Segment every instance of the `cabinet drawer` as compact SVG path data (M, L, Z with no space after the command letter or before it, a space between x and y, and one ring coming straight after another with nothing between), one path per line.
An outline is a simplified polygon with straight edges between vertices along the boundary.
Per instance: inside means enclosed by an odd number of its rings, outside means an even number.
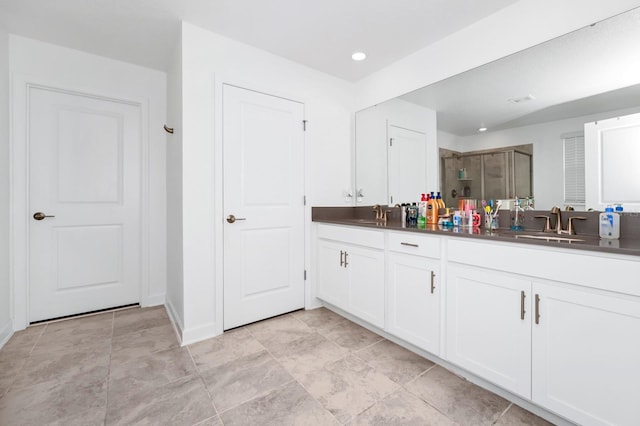
M379 249L384 249L384 232L382 231L336 225L327 225L323 224L318 226L317 231L317 237L319 238L333 240L362 246Z
M441 238L437 237L416 234L409 232L389 232L389 250L392 251L434 258L440 258L440 254Z

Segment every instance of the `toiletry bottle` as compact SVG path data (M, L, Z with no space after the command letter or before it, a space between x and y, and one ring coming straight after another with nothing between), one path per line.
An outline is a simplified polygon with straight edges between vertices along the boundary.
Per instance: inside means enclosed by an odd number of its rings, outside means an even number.
M604 212L600 213L599 218L599 232L600 238L609 239L618 239L620 232L620 218L619 214L614 212L613 208L611 206L607 206Z
M441 192L437 192L437 194L436 199L438 200L439 208L443 209L446 208L444 201L442 197Z
M428 197L427 211L427 215L426 222L429 224L437 224L438 220L439 204L435 197Z
M400 209L401 207L401 226L404 227L406 226L407 222L407 209L408 205L406 203L402 203Z
M524 229L524 211L520 204L521 200L516 197L511 210L511 224L510 229L517 231Z
M454 212L453 219L453 226L455 227L459 227L461 224L461 214L459 210L457 210Z
M421 194L421 199L419 204L418 215L418 223L419 225L423 225L426 223L427 219L428 212L427 212L429 196L428 194Z

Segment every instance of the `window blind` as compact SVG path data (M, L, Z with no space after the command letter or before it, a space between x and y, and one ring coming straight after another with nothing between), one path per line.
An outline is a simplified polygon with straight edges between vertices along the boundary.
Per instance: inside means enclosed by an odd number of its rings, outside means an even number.
M585 204L585 165L584 142L584 134L563 138L564 170L564 202L569 205L580 204Z

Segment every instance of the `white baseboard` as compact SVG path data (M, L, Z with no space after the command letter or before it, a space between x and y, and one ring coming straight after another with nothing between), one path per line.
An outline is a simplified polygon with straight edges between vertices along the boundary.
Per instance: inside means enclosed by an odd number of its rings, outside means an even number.
M0 326L0 350L5 345L14 333L13 326L11 319L8 319L6 323Z
M167 294L163 293L162 294L147 296L141 298L141 302L140 303L141 307L148 307L155 306L164 305L166 300L166 295Z
M210 323L204 324L199 326L188 329L183 329L182 334L182 340L181 345L183 346L201 341L210 338L214 337L221 334L218 330L214 321Z
M184 327L181 320L178 315L173 305L168 298L165 303L165 308L168 314L173 326L175 332L182 347L183 345L182 340L182 336Z

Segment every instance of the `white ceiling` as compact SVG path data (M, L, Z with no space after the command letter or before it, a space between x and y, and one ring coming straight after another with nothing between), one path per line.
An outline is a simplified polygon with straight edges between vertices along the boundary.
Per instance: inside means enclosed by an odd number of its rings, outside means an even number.
M438 129L460 136L476 135L478 127L488 127L490 131L539 123L640 106L640 8L628 12L501 59L403 96L404 99L438 111ZM532 94L535 99L515 104L508 99L525 97Z
M355 81L518 1L516 0L297 0L0 0L0 22L9 32L161 70L166 70L169 54L179 35L180 21L184 20L217 33L265 50L346 80ZM349 57L357 49L368 53L367 61L355 63Z

